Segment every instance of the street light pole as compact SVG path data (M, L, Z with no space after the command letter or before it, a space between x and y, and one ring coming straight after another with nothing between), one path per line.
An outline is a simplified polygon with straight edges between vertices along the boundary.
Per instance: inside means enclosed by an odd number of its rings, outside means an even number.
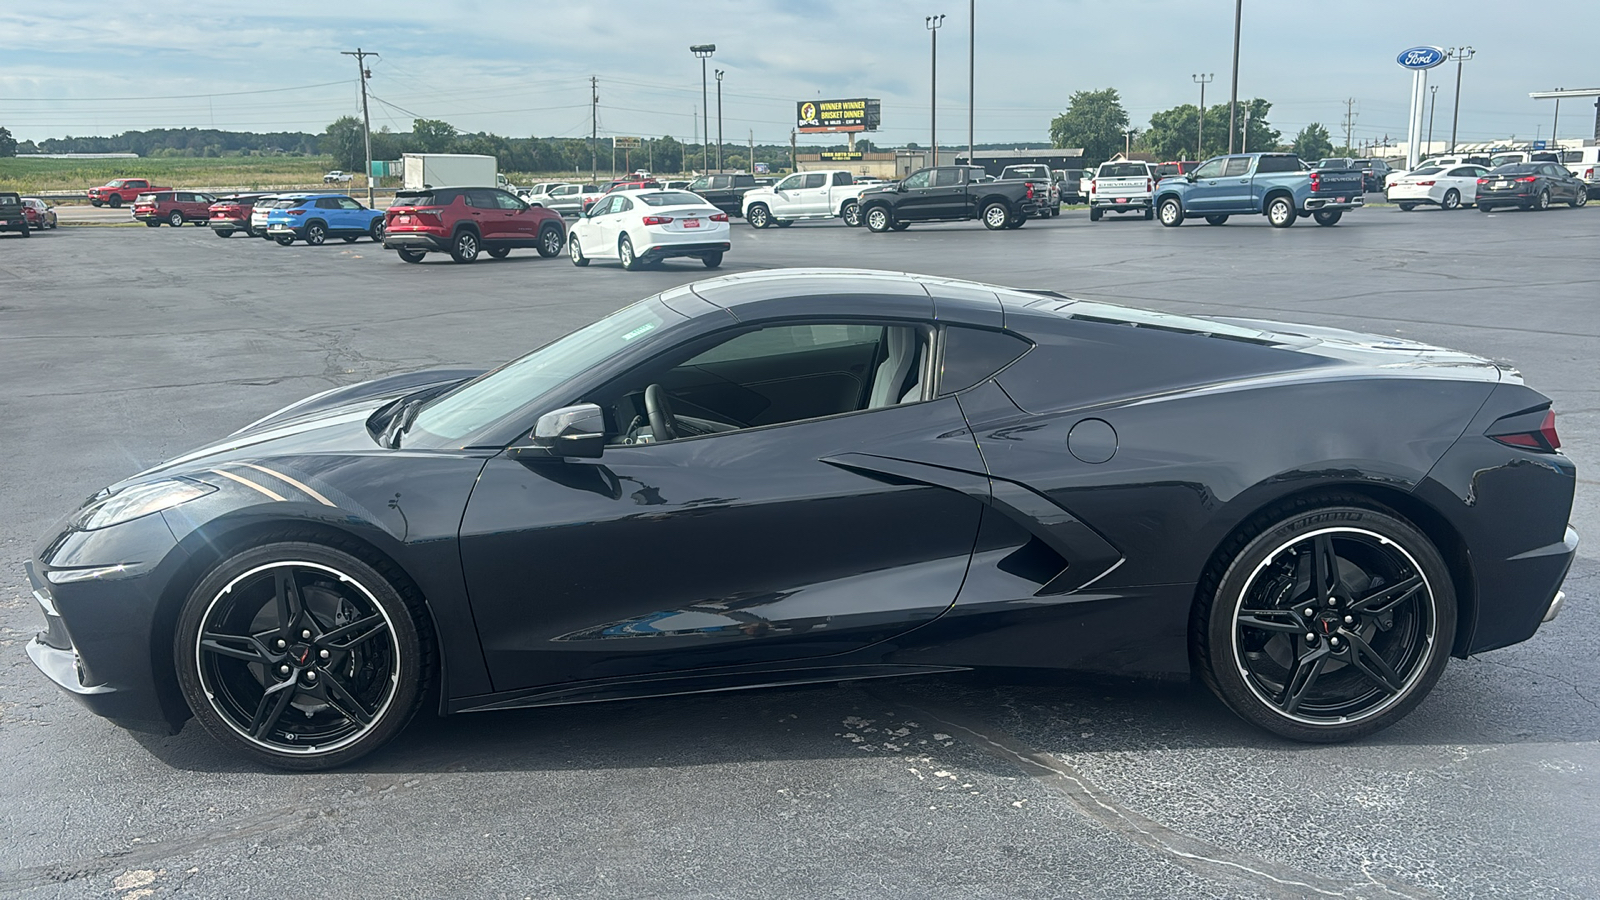
M1250 118L1250 109L1245 107L1242 112L1243 127L1240 136L1240 153L1248 153L1248 125Z
M1431 145L1432 140L1434 117L1434 113L1436 109L1436 96L1439 85L1432 85L1430 88L1430 97L1429 120L1427 144L1427 152L1423 155L1428 155L1433 153Z
M1559 143L1557 129L1559 122L1559 111L1560 97L1555 98L1555 107L1554 120L1552 125L1551 148L1559 152L1560 148ZM1564 90L1564 88L1558 87L1557 90Z
M968 129L968 165L975 165L974 122L975 114L975 0L969 0L969 106Z
M1452 128L1449 152L1454 154L1457 143L1457 127L1459 115L1460 95L1463 63L1475 57L1475 50L1469 46L1453 48L1449 51L1449 56L1454 57L1458 63L1458 71L1455 89L1454 110L1452 117Z
M1236 9L1233 48L1228 149L1229 154L1234 153L1236 128L1236 116L1238 104L1238 74L1240 43L1240 28L1242 16L1242 0L1236 0Z
M925 16L925 26L931 36L930 110L930 166L938 166L938 151L936 122L937 58L937 32L942 26L945 15Z
M725 70L715 70L715 78L717 83L718 105L718 147L716 157L717 168L720 172L723 168L722 152L723 148L722 94L721 89Z
M1205 105L1204 101L1206 85L1214 79L1214 73L1192 74L1192 80L1200 85L1199 123L1197 130L1197 150L1196 159L1204 159L1203 142L1203 123L1205 111Z
M702 63L702 119L706 124L706 139L702 143L703 156L702 169L709 169L709 111L706 60L712 56L717 46L713 44L691 45L690 50Z

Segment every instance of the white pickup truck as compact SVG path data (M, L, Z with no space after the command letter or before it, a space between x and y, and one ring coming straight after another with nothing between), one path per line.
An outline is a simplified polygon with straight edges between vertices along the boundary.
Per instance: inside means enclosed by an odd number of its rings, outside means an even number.
M1090 221L1099 221L1105 212L1123 213L1141 210L1146 221L1153 218L1153 197L1156 180L1152 168L1148 163L1137 161L1118 161L1101 163L1090 183L1089 203Z
M785 227L802 219L842 218L847 226L856 227L862 224L859 203L861 195L868 190L882 185L857 183L851 172L844 170L796 172L771 187L758 187L747 192L742 199L742 211L746 220L755 228L765 228L774 225Z

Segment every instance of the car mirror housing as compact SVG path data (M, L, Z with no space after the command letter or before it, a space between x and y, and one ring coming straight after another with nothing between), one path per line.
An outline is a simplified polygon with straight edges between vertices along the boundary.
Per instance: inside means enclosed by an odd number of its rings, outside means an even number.
M542 451L543 456L564 458L598 458L602 456L605 440L604 416L601 408L595 404L580 404L555 410L540 416L531 435L531 450Z

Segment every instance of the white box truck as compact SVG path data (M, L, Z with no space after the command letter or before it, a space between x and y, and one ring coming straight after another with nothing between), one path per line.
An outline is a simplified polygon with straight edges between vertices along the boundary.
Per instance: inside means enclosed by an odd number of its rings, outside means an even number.
M402 155L403 187L407 190L418 190L428 187L456 186L493 187L499 183L496 158L488 155L407 153Z

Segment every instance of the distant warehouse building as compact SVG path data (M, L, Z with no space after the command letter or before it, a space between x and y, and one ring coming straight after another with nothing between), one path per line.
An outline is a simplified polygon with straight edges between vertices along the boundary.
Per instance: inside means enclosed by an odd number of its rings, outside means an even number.
M1001 151L976 151L970 161L965 151L957 152L954 161L957 165L971 164L981 166L989 175L998 176L1005 167L1014 165L1043 164L1052 169L1082 169L1084 161L1082 148L1041 148Z

